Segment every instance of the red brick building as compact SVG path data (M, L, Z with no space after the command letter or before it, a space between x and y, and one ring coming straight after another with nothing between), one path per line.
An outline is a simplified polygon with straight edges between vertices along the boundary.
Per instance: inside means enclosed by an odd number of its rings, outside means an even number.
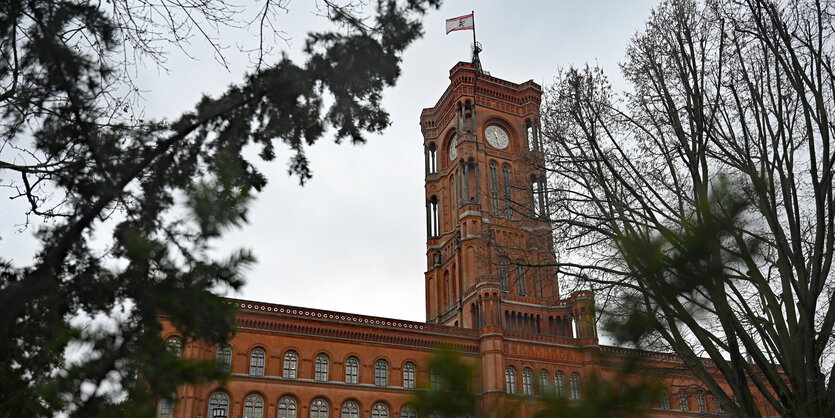
M239 308L237 333L227 346L214 347L195 342L183 342L170 324L165 324L165 336L185 357L214 360L233 375L225 386L213 383L180 388L174 402L164 400L159 403L159 417L284 417L411 418L417 415L406 403L416 383L433 381L427 361L439 345L451 346L476 367L478 376L470 386L479 396L482 411L502 400L521 395L537 396L540 387L547 387L572 399L580 399L582 382L592 378L631 380L618 377L618 365L630 352L599 344L593 314L593 295L585 291L561 296L554 270L540 266L554 259L544 188L539 122L541 87L532 81L516 84L477 71L473 64L460 62L450 70L450 84L434 107L422 110L420 121L426 152L427 269L425 274L427 323L423 323L242 300L230 300ZM645 400L653 416L688 416L720 413L716 404L670 355L641 353L649 369L667 389L656 399ZM538 403L534 400L521 402L517 416L531 416Z

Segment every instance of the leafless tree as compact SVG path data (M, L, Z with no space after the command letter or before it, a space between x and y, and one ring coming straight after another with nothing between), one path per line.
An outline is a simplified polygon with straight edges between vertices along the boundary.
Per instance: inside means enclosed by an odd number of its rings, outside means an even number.
M592 288L612 302L604 307L604 316L623 319L621 330L663 343L647 347L673 349L727 411L736 416L778 415L826 417L835 415L833 360L833 292L832 263L835 250L834 152L832 145L835 88L832 1L793 0L787 1L756 0L714 1L668 0L654 9L644 28L631 41L621 70L633 88L621 97L615 94L601 70L591 67L561 70L543 106L543 125L560 275ZM719 374L708 372L714 364Z

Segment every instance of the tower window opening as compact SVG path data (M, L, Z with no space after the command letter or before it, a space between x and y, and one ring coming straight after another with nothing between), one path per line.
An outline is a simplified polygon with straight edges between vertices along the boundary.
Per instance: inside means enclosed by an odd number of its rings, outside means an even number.
M426 174L432 174L437 173L438 156L436 143L432 142L427 146L425 151L426 155L426 159L425 163L426 167Z
M546 197L546 193L544 181L542 179L532 178L531 181L531 198L532 212L535 217L545 217L547 214Z
M462 197L462 205L475 203L475 204L479 203L479 169L477 164L474 159L469 159L471 160L461 163L459 177L463 184L460 190Z
M507 291L508 284L507 281L507 264L506 260L502 259L498 261L497 272L500 286L503 291Z
M530 120L525 122L525 138L528 151L535 151L535 143L533 139L533 128L532 124Z
M439 214L438 201L437 197L433 196L427 203L427 234L428 238L435 238L440 236Z
M512 199L510 177L510 167L507 165L502 165L502 178L504 189L505 213L505 217L508 219L512 219Z
M464 131L470 133L474 131L475 121L475 106L467 101L464 105L463 109Z
M496 217L500 216L499 199L499 193L500 187L498 183L498 171L496 162L492 161L489 164L489 178L490 182L491 204L491 214Z
M538 122L529 120L525 124L525 137L528 151L538 151L542 150L542 145L540 127Z

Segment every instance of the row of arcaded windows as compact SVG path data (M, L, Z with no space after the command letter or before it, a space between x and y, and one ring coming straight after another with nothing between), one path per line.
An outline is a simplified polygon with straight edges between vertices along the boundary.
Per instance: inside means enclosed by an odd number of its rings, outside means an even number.
M282 377L293 379L298 378L298 354L292 350L287 350L283 356ZM321 353L314 358L314 381L327 381L331 380L329 375L330 359L327 354ZM353 356L346 358L344 369L344 382L356 385L359 381L360 363L358 357ZM249 375L256 376L263 376L265 354L262 348L254 348L250 353ZM380 359L375 362L374 369L374 386L388 386L388 378L389 366L385 360ZM416 369L414 363L408 362L403 366L403 384L405 388L414 388ZM223 365L228 368L225 355L226 347L221 345L218 350L217 362L219 367Z
M266 354L263 348L257 347L250 350L248 374L252 376L265 376L265 369ZM282 377L293 379L298 378L298 372L299 356L294 350L286 350L283 356ZM314 358L314 381L329 381L330 359L327 354L321 353ZM232 347L226 343L218 347L216 351L216 366L219 371L227 372L231 371ZM351 356L346 359L344 369L344 382L356 385L359 381L360 360L355 356ZM379 386L388 386L388 363L382 359L375 361L374 372L374 385ZM414 363L408 361L402 368L403 387L410 389L415 387L416 375L416 367ZM166 348L179 356L182 351L182 339L176 335L166 339Z
M218 418L226 418L232 416L239 416L245 418L265 418L265 403L262 395L253 393L246 396L243 403L242 411L232 411L229 397L227 393L219 391L211 394L208 404L207 417ZM279 399L276 407L277 411L276 418L299 418L299 402L295 396L285 395ZM317 397L310 402L309 418L327 418L332 416L331 406L328 400L322 397ZM346 399L336 411L341 418L360 418L360 407L358 401L351 399ZM381 401L373 403L371 410L371 418L387 418L391 416L389 403ZM400 410L400 418L417 418L416 409L409 405L403 405Z
M525 367L522 371L522 389L521 394L528 396L534 395L533 377L533 369ZM516 369L512 366L508 366L505 373L506 381L506 393L511 394L520 393L517 386ZM572 372L569 378L569 386L570 392L568 393L569 399L576 400L580 400L580 377L578 373ZM555 373L553 385L557 397L565 397L565 375L561 370ZM552 386L550 381L548 372L542 368L539 373L538 389L543 390Z
M678 409L682 411L690 411L690 407L688 401L688 394L683 388L677 392L678 400ZM669 396L667 389L662 389L659 393L658 406L663 410L671 410L671 406ZM705 400L705 392L700 391L696 393L697 407L697 411L704 413L709 411ZM624 402L629 392L629 387L625 382L619 385L619 392L622 402ZM645 393L641 400L641 406L648 409L653 408L652 402L647 393ZM725 413L717 400L715 404L715 413Z

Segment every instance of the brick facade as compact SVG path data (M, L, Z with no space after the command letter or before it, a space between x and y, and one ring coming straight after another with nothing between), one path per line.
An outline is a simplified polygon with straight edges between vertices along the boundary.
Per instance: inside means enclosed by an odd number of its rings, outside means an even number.
M228 300L239 308L237 333L230 341L229 367L233 377L224 385L213 383L180 388L166 418L218 417L283 416L291 400L297 417L400 417L410 396L412 381L424 386L431 380L427 360L440 345L451 347L477 368L477 376L470 386L479 396L483 415L493 406L527 393L536 397L542 376L553 387L559 385L570 399L578 389L573 384L592 378L618 379L618 367L626 358L639 354L648 374L667 387L667 401L649 399L650 416L688 416L719 413L713 400L673 356L656 353L638 353L599 344L593 314L593 294L579 291L562 298L555 273L546 264L554 260L549 223L538 215L547 212L547 201L537 193L544 184L539 127L540 86L530 80L519 85L477 72L473 64L460 62L450 70L450 85L434 107L422 110L420 124L425 144L427 220L426 323L240 300ZM183 357L215 361L222 350L196 342L184 342ZM535 400L521 402L516 416L531 416L538 406ZM176 330L163 318L164 338L179 338ZM684 393L688 411L680 412L679 391ZM226 407L209 408L213 398L218 405L226 401ZM507 385L511 371L515 378L511 389Z

